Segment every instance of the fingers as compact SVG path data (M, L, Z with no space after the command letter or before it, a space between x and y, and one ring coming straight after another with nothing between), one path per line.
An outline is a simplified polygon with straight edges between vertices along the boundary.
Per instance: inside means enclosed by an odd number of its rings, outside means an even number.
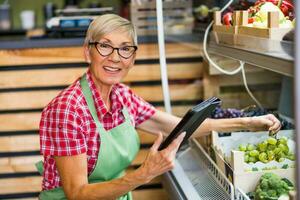
M158 136L154 143L150 149L150 150L155 151L157 151L159 147L163 140L163 136L161 132L160 133L159 131Z
M281 127L281 123L280 122L274 115L270 114L266 116L268 117L267 118L273 122L274 123L270 126L269 127L269 131L277 132L279 131Z
M176 153L178 149L186 134L186 132L182 132L176 139L172 141L172 142L166 149L166 151L171 151L175 150Z
M267 127L269 127L267 128L271 127L274 123L272 120L265 116L261 116L263 117L260 117L261 123Z

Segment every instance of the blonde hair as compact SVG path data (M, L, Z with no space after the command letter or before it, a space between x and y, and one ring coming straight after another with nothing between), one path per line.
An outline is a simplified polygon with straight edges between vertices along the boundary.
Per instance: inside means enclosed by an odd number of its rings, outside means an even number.
M121 30L127 32L132 39L133 43L137 46L137 37L136 30L134 26L130 21L115 14L105 14L100 16L93 20L89 26L84 43L84 45L88 45L89 42L93 42L97 41L104 35L112 32L116 30Z

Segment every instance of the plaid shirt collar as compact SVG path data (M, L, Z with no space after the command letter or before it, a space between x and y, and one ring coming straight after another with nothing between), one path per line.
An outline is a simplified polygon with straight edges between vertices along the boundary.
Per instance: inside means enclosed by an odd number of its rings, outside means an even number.
M113 113L120 112L121 112L123 107L122 102L121 96L115 85L113 85L111 91L110 96L111 108L110 112L107 108L101 96L101 95L97 89L96 85L91 76L91 73L89 69L87 72L87 80L90 88L91 88L95 104L95 105L99 119L100 120L102 121L103 117L107 114L113 115Z

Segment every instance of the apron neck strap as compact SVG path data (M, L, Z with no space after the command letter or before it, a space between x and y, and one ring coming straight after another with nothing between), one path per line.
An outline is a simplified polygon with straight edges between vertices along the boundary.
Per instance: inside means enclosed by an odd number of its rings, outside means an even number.
M90 111L93 118L93 119L97 125L100 129L105 132L105 130L102 126L102 125L99 121L93 98L92 93L88 85L88 82L86 78L86 74L85 74L81 77L80 82L81 88L88 106L89 110Z
M80 82L80 83L82 90L82 91L86 100L89 110L90 111L93 118L93 119L99 128L103 130L102 131L106 132L102 125L99 121L93 98L92 93L88 85L88 82L86 78L86 74L85 74L81 77ZM130 116L128 112L128 111L124 105L122 111L122 112L125 118L125 120L131 122L130 120Z
M125 120L130 122L130 116L128 112L128 111L124 105L122 111L124 118L125 116Z

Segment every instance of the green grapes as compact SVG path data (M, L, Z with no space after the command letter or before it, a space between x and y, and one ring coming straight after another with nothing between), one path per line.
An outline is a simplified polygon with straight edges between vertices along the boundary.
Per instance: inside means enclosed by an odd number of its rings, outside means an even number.
M259 159L260 161L265 163L268 162L267 155L265 152L263 152L259 154Z
M255 149L255 146L252 144L248 144L247 147L247 151L250 151Z
M249 155L245 155L244 158L244 162L247 162L248 164L249 160Z
M257 150L253 150L249 152L249 155L252 157L257 157L259 155L259 151Z
M244 162L249 163L254 163L259 161L265 163L275 160L279 162L283 162L285 159L294 160L295 160L295 156L290 150L287 144L288 139L286 137L282 137L278 139L271 137L270 137L265 140L255 145L256 144L240 144L239 147L239 151L243 151L244 153Z
M251 155L248 160L250 162L254 163L258 161L259 160L255 157L251 157Z
M267 140L268 143L272 145L276 145L277 141L275 138L271 137L270 136Z
M261 142L263 143L259 143L258 146L258 150L263 152L267 150L268 143L266 142Z
M242 144L240 145L239 146L239 150L242 151L246 151L247 149L246 145Z

